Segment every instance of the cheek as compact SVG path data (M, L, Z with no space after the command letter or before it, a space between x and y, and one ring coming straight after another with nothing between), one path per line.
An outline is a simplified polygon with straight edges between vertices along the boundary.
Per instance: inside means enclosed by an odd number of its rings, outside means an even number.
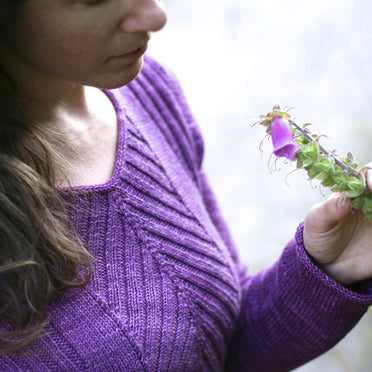
M84 37L84 32L74 32L61 28L52 30L45 26L44 28L30 29L26 32L21 33L17 35L16 44L19 52L28 63L40 65L40 67L47 68L65 69L69 66L85 66L89 70L89 66L101 62L102 48L104 47L99 47L99 40L95 37ZM28 35L32 35L31 39Z
M63 17L59 20L54 17L37 17L38 13L32 18L32 12L24 15L14 30L14 45L18 52L26 57L35 62L55 62L59 64L79 61L85 63L90 60L99 58L106 43L102 43L102 32L92 32L92 27L88 25L75 22L71 22L71 17Z

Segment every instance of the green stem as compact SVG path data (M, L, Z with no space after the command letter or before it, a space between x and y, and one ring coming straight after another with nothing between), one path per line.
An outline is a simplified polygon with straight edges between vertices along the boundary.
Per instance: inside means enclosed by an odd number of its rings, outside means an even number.
M308 139L311 141L316 141L318 145L320 150L326 155L330 157L332 157L336 164L340 166L343 169L351 173L351 174L359 179L363 176L357 171L348 165L343 162L338 158L331 152L324 148L319 142L319 141L314 140L313 135L312 137L311 132L309 129L301 127L291 120L290 119L290 124L294 126L298 131Z

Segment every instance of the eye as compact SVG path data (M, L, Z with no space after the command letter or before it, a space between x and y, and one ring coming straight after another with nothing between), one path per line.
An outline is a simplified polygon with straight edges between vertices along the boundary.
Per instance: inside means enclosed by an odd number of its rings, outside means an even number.
M93 5L98 5L107 1L108 0L84 0L86 1L82 1L87 5L90 5L95 6Z

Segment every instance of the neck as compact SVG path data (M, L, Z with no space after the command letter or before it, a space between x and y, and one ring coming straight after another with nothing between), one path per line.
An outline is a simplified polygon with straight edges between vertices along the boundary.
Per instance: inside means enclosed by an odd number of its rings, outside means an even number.
M87 115L88 107L85 91L85 87L81 86L67 86L62 89L57 90L49 87L44 90L39 86L37 92L32 92L32 94L23 91L21 98L21 105L27 117L46 126L55 125L61 126L65 122L68 117L72 119L76 117L82 117Z
M76 95L71 94L68 101L61 101L56 105L48 107L53 109L48 118L39 111L34 113L46 120L42 122L38 121L38 125L42 125L48 136L49 142L54 149L54 155L59 157L53 159L59 166L56 176L56 185L61 186L105 183L111 177L115 165L117 140L117 119L115 110L111 102L105 94L99 89L90 87L81 87Z
M40 71L35 67L29 65L9 47L7 43L3 41L0 45L2 48L2 52L0 56L0 62L12 82L12 89L15 91L18 103L26 117L32 121L41 123L46 125L59 122L62 117L65 122L65 116L75 117L87 115L88 108L84 86L68 81L60 79L52 75L45 71Z

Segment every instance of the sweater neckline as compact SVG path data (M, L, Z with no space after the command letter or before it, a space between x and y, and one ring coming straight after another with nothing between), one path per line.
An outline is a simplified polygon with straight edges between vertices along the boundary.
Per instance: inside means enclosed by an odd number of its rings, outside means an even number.
M118 179L121 172L122 162L119 160L122 159L124 148L124 137L125 139L124 131L125 127L124 118L124 114L123 109L116 98L114 94L109 90L102 90L107 96L110 100L114 107L117 115L117 124L118 136L115 162L114 169L113 173L109 180L105 182L100 184L86 185L74 185L70 187L61 187L57 188L57 191L62 193L69 192L73 192L74 194L85 193L83 194L94 192L107 191L113 188L116 184Z

